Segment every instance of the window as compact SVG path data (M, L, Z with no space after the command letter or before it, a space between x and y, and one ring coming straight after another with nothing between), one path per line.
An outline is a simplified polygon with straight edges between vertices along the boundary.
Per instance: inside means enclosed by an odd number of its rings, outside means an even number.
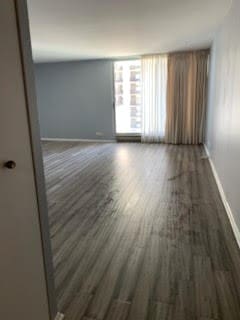
M141 119L142 115L141 110L141 60L128 60L126 61L121 61L115 62L114 67L115 91L115 103L116 125L116 134L141 134Z

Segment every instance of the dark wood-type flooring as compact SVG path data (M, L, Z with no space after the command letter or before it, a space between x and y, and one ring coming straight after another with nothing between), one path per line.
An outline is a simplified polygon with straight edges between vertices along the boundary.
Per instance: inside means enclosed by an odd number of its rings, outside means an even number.
M93 144L46 142L43 145L47 191L49 203L49 219L54 262L56 289L59 308L66 316L66 320L235 320L240 320L240 254L210 168L202 147L161 145L146 145L134 143L110 144Z

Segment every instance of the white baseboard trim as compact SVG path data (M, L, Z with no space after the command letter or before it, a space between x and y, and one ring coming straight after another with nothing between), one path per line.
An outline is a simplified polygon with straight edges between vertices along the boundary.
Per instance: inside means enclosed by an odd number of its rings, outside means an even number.
M75 139L59 138L41 138L41 141L48 141L65 142L83 142L88 143L86 142L103 143L113 143L117 141L115 140L109 140L93 139Z
M54 320L63 320L64 319L64 315L62 313L58 312Z
M239 247L240 249L240 231L237 225L233 214L230 206L227 200L223 187L216 169L210 155L210 153L206 145L204 144L205 151L208 157L209 162L215 179L221 198L222 201L226 211L233 230L233 232Z

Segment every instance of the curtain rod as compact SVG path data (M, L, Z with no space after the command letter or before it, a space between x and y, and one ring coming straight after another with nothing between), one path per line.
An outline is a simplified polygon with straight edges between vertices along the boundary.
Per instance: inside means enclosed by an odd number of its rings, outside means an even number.
M114 58L110 58L109 60L116 61L135 60L141 59L141 57L144 57L156 55L166 55L186 53L197 52L206 52L210 53L211 48L210 47L208 48L199 49L183 50L173 51L161 53L151 53L139 55L132 56L118 57Z
M205 49L200 49L184 50L173 51L161 53L153 53L140 55L140 57L152 56L155 55L164 55L179 54L183 53L200 52L210 52L211 48L203 48Z

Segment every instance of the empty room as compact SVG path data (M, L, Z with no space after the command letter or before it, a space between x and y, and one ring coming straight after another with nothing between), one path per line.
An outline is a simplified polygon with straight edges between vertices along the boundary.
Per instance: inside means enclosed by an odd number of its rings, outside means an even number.
M3 297L0 315L2 319L73 320L240 320L240 175L238 166L240 157L240 0L140 0L117 1L113 0L46 0L10 1L2 0L0 18L3 24L1 35L5 44L1 50L2 115L0 122L4 138L1 142L1 178L3 182L1 208L4 213L1 240L5 261L0 268Z

